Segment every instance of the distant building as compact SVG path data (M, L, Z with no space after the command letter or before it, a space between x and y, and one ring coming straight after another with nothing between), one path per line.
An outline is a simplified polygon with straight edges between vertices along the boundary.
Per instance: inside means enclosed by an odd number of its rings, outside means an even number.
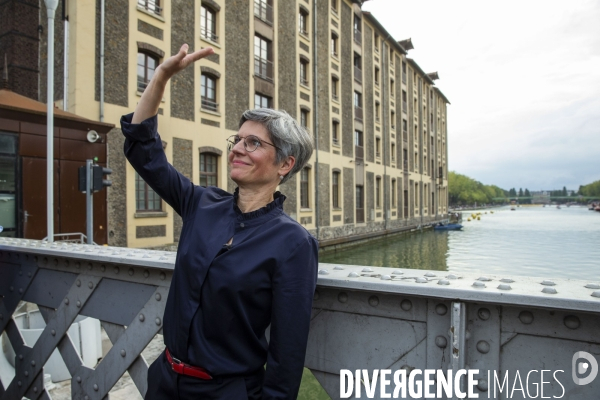
M105 11L99 10L100 2L67 1L64 15L68 16L68 46L65 46L61 2L56 13L56 98L59 105L66 101L68 111L99 121L102 107L104 121L117 125L121 115L132 112L156 66L166 57L178 51L182 43L189 43L190 51L211 45L216 53L172 79L159 112L159 124L166 154L175 167L197 184L218 186L231 191L235 185L228 177L226 138L237 132L240 115L246 109L263 106L284 109L314 133L317 150L306 168L280 188L287 197L284 210L319 238L323 244L412 226L446 218L448 202L447 98L435 85L436 73L426 73L407 54L413 47L410 39L397 42L370 13L361 11L361 1L337 0L324 1L224 0L203 0L196 2L149 0L105 0ZM113 170L113 185L108 192L108 240L111 245L138 247L162 246L177 241L183 222L138 176L122 155L123 138L118 127L108 134L108 164ZM40 15L40 21L27 21L32 50L46 47L46 11L43 2L8 0L0 8L4 14L12 8L27 7ZM39 59L39 99L45 102L46 60ZM100 23L104 12L104 82L100 82ZM67 52L68 74L64 73L63 56ZM0 37L0 49L8 46ZM62 90L66 75L66 99ZM100 104L102 90L105 103Z

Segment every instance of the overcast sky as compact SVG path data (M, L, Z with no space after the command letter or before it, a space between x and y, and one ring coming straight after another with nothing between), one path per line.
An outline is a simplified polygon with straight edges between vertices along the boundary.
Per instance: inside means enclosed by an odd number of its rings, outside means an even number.
M495 184L507 190L513 187L533 190L563 188L572 189L600 179L600 1L592 0L526 0L516 1L370 0L363 5L363 10L371 12L396 40L411 38L415 48L408 53L426 72L438 71L440 78L435 83L451 102L448 109L449 170L464 174L485 184Z

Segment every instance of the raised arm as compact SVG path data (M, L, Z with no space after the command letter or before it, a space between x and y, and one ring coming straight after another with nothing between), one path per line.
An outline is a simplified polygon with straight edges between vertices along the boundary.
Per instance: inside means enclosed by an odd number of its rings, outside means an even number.
M170 57L157 67L151 80L145 90L135 110L131 123L138 124L150 117L157 114L164 92L166 85L171 77L195 62L213 53L213 49L210 47L204 48L190 54L187 53L189 46L183 43L178 53Z

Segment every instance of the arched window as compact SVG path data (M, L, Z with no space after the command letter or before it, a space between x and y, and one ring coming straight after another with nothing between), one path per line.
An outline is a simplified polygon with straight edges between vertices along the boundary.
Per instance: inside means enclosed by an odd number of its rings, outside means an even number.
M207 110L216 112L218 111L217 94L217 78L213 75L205 73L202 73L201 78L201 108Z
M218 43L217 26L217 13L212 7L208 7L206 4L202 4L201 8L200 25L200 33L202 38L206 40Z
M204 152L200 154L200 186L218 186L218 163L219 155L212 153Z
M155 70L159 63L159 59L154 55L144 52L138 52L137 61L137 89L139 92L143 92L152 78Z

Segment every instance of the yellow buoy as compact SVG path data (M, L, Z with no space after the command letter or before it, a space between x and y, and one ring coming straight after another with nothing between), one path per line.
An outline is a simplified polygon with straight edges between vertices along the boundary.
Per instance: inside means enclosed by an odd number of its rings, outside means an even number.
M471 220L471 218L469 218L466 220L470 222Z
M480 217L477 217L477 220L480 220Z

